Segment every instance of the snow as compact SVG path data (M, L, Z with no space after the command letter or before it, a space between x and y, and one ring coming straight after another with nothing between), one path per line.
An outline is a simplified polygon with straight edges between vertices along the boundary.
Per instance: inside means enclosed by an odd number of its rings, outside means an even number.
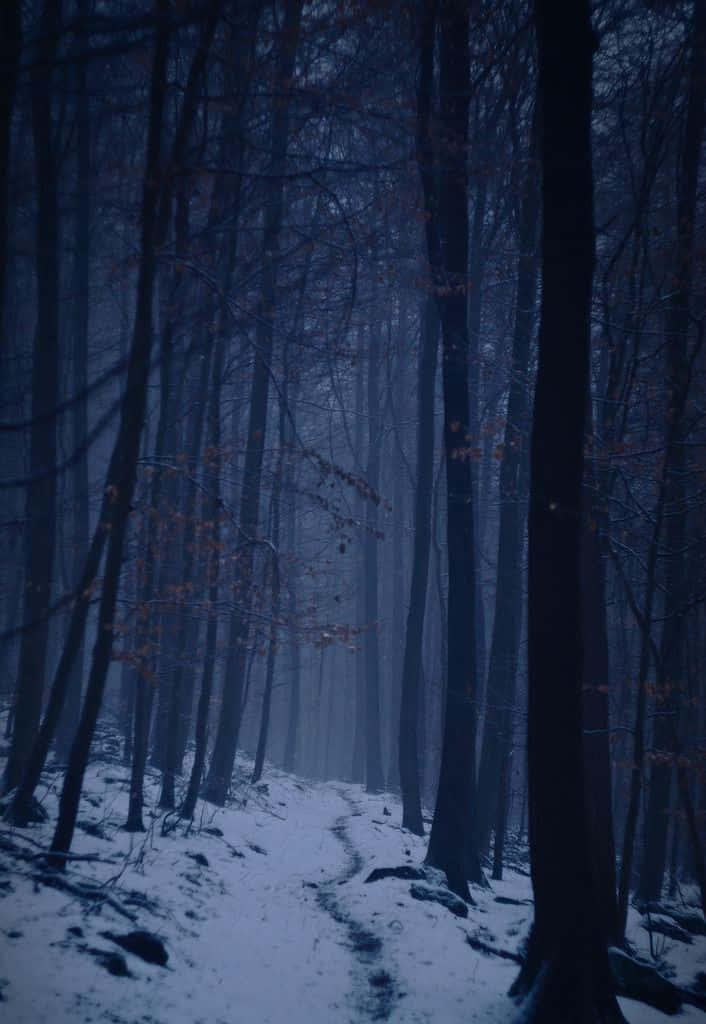
M513 870L489 889L473 888L474 905L463 920L437 904L411 899L409 881L393 878L364 883L372 868L422 864L426 841L401 830L399 804L393 795L368 795L358 785L312 783L268 769L260 788L240 782L227 809L201 804L193 827L153 808L148 833L135 836L122 831L127 809L127 773L120 765L102 762L92 765L86 781L73 852L101 859L71 862L68 879L102 884L106 899L87 901L37 881L38 859L12 858L2 846L8 839L31 857L48 844L56 809L59 775L46 775L47 790L41 794L50 821L27 830L0 828L0 1018L19 1024L111 1022L117 1024L351 1024L380 1018L403 1024L466 1024L470 1021L504 1024L518 1012L506 994L518 968L513 962L472 950L467 935L515 953L532 920L529 877ZM166 968L148 964L129 952L124 954L131 977L112 976L91 950L120 951L103 933L123 933L137 928L150 930L163 938L170 957ZM691 946L667 942L666 955L685 984L706 967L706 938L695 937ZM620 1000L631 1024L657 1024L668 1018L642 1004ZM631 919L631 937L647 952L649 938L638 917ZM678 1019L685 1024L705 1020L701 1012L689 1006ZM152 802L158 797L157 777L149 777L147 791ZM247 779L247 762L238 762L242 780ZM516 902L497 903L498 895Z

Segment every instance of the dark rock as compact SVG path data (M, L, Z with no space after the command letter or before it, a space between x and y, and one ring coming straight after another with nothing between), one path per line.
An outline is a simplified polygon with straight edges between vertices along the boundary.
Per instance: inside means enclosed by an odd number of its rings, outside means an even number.
M269 785L266 783L261 783L255 786L257 792L263 795L269 795Z
M252 851L261 855L267 855L267 851L259 845L255 843L248 842L247 845Z
M84 935L83 929L77 925L72 926L68 927L67 931L72 935L78 938L82 938Z
M98 963L106 969L111 974L118 977L133 977L122 954L110 951L105 951L97 949L91 949L90 951L94 956Z
M24 933L19 930L14 929L7 932L7 937L11 939L15 939L22 938Z
M661 975L649 964L631 957L623 951L612 946L608 951L609 962L617 994L644 1002L669 1015L678 1014L682 1004L681 993L677 987Z
M504 905L522 906L532 902L527 900L522 900L510 897L502 896L497 896L494 898L494 902Z
M105 835L102 827L100 824L84 820L79 820L77 823L77 828L94 838L104 839Z
M702 914L697 911L683 911L670 909L667 913L681 927L693 935L702 936L706 935L706 920Z
M365 883L371 883L385 878L392 877L408 880L423 880L427 877L423 869L413 867L409 865L400 865L402 866L377 868L372 871L365 880Z
M383 808L383 812L382 812L384 816L391 816L391 812L389 810L385 805Z
M649 915L643 918L642 922L642 926L647 930L690 945L693 941L692 935L673 921L666 917Z
M121 935L109 932L102 933L104 937L115 943L125 950L139 957L149 963L165 966L168 961L168 954L161 939L153 933L143 930L137 930Z
M203 830L206 834L214 836L219 838L224 836L224 832L219 828L215 826L208 826L203 828Z
M209 862L205 855L199 852L188 852L187 856L193 860L194 862L203 867L209 867Z
M465 918L469 915L467 903L449 890L442 887L420 884L413 884L410 888L410 895L417 900L436 902L450 911L456 916Z

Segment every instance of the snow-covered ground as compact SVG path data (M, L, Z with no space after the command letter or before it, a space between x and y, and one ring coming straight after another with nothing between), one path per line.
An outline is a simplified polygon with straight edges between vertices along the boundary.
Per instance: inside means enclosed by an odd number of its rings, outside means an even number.
M400 830L400 808L394 795L371 796L355 785L313 783L268 770L261 786L238 785L233 804L222 810L200 804L194 827L154 810L147 835L129 835L122 830L127 808L127 775L120 765L100 761L91 768L85 789L73 853L97 859L73 860L66 877L75 888L91 886L92 899L46 884L39 855L49 842L56 809L58 776L46 775L41 797L50 821L23 831L0 825L0 1019L17 1024L299 1024L354 1024L375 1019L408 1024L466 1024L470 1021L505 1024L516 1012L506 993L518 969L514 962L470 948L468 935L498 949L516 952L531 922L531 890L527 875L509 870L504 881L472 892L475 904L464 919L439 904L411 898L411 881L390 877L366 885L365 879L375 867L422 864L426 842ZM706 938L696 937L690 946L668 940L664 958L675 963L678 982L688 984L706 965ZM114 938L139 929L160 935L169 954L166 966L150 964L119 947ZM656 1024L669 1018L637 1002L620 1000L632 1024ZM648 935L635 914L629 935L646 952ZM678 1020L703 1022L705 1014L688 1006ZM156 780L149 781L148 794L156 799ZM248 765L239 762L245 780Z

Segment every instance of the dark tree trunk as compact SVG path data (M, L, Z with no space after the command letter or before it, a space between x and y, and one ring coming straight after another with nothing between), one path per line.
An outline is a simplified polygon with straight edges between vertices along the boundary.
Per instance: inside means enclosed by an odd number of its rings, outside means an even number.
M286 436L287 389L286 380L280 406L279 445L271 504L271 541L274 549L271 554L272 566L271 622L270 626L261 718L254 767L251 782L257 783L262 775L268 740L275 663L278 639L278 620L280 612L280 578L279 555L280 523L280 501L282 482L284 451Z
M378 596L378 514L377 501L369 496L366 502L366 522L364 568L364 599L366 630L364 640L365 664L365 779L367 792L380 792L384 786L380 740L380 686ZM381 434L379 403L380 342L371 339L368 354L367 402L368 406L368 444L366 478L368 485L377 496L379 486Z
M86 81L86 61L79 59L76 65L76 123L77 178L78 184L75 217L75 251L73 272L74 308L72 339L72 384L75 397L86 389L88 357L91 187L90 142L90 112ZM72 498L74 506L69 548L77 566L82 567L90 542L88 458L84 449L77 460L72 473ZM56 738L56 757L62 761L67 758L79 719L83 681L85 636L81 638L71 671L67 695ZM88 433L87 402L84 398L76 400L72 412L71 437L75 451L79 451ZM71 580L74 587L80 583L80 572ZM86 2L82 0L78 10L85 14Z
M591 143L591 83L593 38L588 0L567 5L558 0L536 0L543 181L541 322L531 450L528 635L529 653L528 757L531 871L536 909L525 962L512 992L529 1000L523 1020L548 1024L623 1021L614 993L607 955L607 937L596 901L585 800L582 731L582 656L580 591L581 500L586 399L589 381L590 313L594 252Z
M49 615L56 534L56 461L57 447L55 418L48 414L56 407L59 358L59 217L57 190L57 160L52 113L53 63L56 53L58 27L61 14L61 0L45 0L42 10L35 66L31 76L31 107L37 203L35 229L37 292L39 298L32 353L32 424L30 438L30 482L26 495L25 569L23 611L24 628L20 638L19 664L13 722L13 736L3 782L4 792L12 790L20 783L32 745L36 737L41 711L49 631Z
M364 643L360 643L355 654L355 713L352 768L352 781L362 783L365 779L366 684L366 672ZM363 466L365 371L365 361L358 358L355 386L355 404L354 457L359 468ZM364 568L365 550L365 540L364 538L356 560L357 578L354 583L356 623L360 628L365 622ZM362 521L364 498L358 496L357 500L359 516Z
M22 41L21 6L20 2L9 2L2 5L0 12L0 354L5 352L5 342L4 322L8 243L8 182L10 163L12 121L16 90L18 66Z
M539 203L535 142L531 139L519 221L519 239L518 280L512 352L511 375L499 478L500 514L495 601L486 693L486 709L478 781L478 826L479 848L483 853L488 849L491 827L500 821L498 802L505 804L506 796L500 783L506 772L512 740L517 667L522 619L522 591L521 568L524 545L526 495L522 482L526 480L527 443L526 438L529 400L528 371L530 349L535 322L537 274L537 234Z
M254 562L254 546L258 528L261 478L267 420L268 393L276 308L280 237L284 203L286 153L289 128L289 106L286 98L288 85L292 77L298 40L303 0L286 3L275 90L276 102L272 118L271 175L263 236L263 251L269 255L263 271L248 429L248 446L246 451L239 521L243 545L238 572L241 607L231 621L229 648L232 652L224 682L223 699L214 749L203 794L205 799L222 806L225 802L230 785L242 713L243 695Z
M60 855L70 850L77 815L82 785L112 652L115 613L124 543L134 488L137 462L145 408L152 342L152 309L156 268L156 233L163 117L168 49L168 8L165 0L157 0L156 6L159 18L150 88L149 121L141 213L140 263L138 275L134 330L120 424L105 489L114 495L104 577L98 615L97 634L82 714L73 744L61 794L58 819L51 847L52 853ZM64 867L64 860L59 856L55 858L57 867Z
M299 638L294 633L290 648L291 663L290 668L289 700L287 716L287 724L283 763L284 771L293 772L296 764L297 744L299 729L301 696L300 691L301 659ZM288 467L287 472L288 515L287 526L287 552L294 552L296 543L296 493L294 489L293 470ZM290 568L288 603L288 613L292 629L296 629L297 611L297 579L292 568ZM293 395L290 404L290 416L294 417L296 405Z
M419 741L418 732L425 609L426 605L431 537L431 513L434 457L434 401L439 325L435 299L431 296L425 302L420 349L417 390L418 406L416 481L414 516L414 545L409 607L406 628L402 675L399 734L399 767L403 808L402 826L419 835L424 835L420 790Z
M426 862L445 871L451 888L464 897L469 897L467 878L479 883L482 879L475 828L475 749L477 678L475 553L474 549L468 380L468 334L466 285L468 268L468 182L467 159L470 75L469 30L470 13L466 4L450 0L440 7L440 129L442 144L438 205L438 229L444 261L439 262L434 243L429 248L430 261L437 271L438 297L442 336L442 366L447 493L448 609L448 677L441 765L437 797Z
M218 619L214 610L217 606L219 591L220 541L220 518L222 513L220 490L221 448L220 400L223 372L225 339L222 334L217 340L214 348L213 369L210 396L208 434L208 444L213 454L209 467L211 475L209 518L210 522L207 578L209 582L208 601L210 611L207 623L205 653L195 726L195 751L186 795L180 810L181 817L191 818L194 814L206 760L208 733L208 721L215 665Z
M679 692L684 678L683 607L685 602L686 488L686 433L683 417L689 385L689 364L688 347L694 267L695 225L697 221L697 189L701 149L706 115L706 84L704 73L706 62L706 0L696 0L694 7L686 118L677 168L675 286L666 320L667 360L666 458L669 462L665 539L668 554L665 584L664 626L661 640L653 746L658 754L651 764L649 793L645 823L645 853L641 869L638 893L643 900L658 900L661 896L666 861L669 800L672 776L671 743L674 732L674 719L679 713Z
M598 524L603 517L594 476L589 467L583 490L581 550L583 674L583 694L582 699L585 793L593 872L598 906L602 916L602 927L610 943L620 943L620 934L617 912L614 830L613 825L609 705L609 689L610 671L606 611L605 574ZM590 410L586 419L590 425Z

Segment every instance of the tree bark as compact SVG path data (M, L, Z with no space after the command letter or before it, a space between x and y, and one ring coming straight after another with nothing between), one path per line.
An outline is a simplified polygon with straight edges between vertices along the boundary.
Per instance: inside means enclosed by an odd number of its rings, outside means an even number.
M59 215L57 189L57 159L51 100L54 74L52 66L56 53L58 28L61 15L61 0L45 0L42 9L35 67L31 76L31 102L35 179L37 194L35 232L38 309L32 351L31 409L33 422L30 435L30 482L26 495L25 573L23 603L23 631L21 635L12 742L3 780L4 793L13 789L20 783L32 745L36 737L41 711L49 631L49 616L56 537L57 447L55 418L47 415L56 406L59 359Z
M156 7L159 23L156 39L150 87L149 120L141 212L140 260L133 336L120 424L105 489L113 495L113 507L98 618L97 633L86 694L61 793L58 819L51 847L52 854L69 852L75 826L82 785L112 652L115 613L124 543L133 493L146 400L153 332L152 309L156 268L156 234L162 142L162 126L165 97L169 26L167 0L157 0ZM64 868L65 858L56 857L56 868Z
M85 390L87 383L89 314L90 242L91 194L90 180L91 134L90 109L87 88L85 59L78 59L76 66L76 140L78 185L75 218L75 251L73 271L73 285L75 297L72 337L72 384L75 397ZM85 449L78 459L72 473L72 497L74 505L70 548L77 566L81 567L90 544L88 459ZM68 756L80 715L85 649L85 636L83 636L75 656L63 711L56 735L56 757L62 761ZM73 401L71 436L74 448L79 451L88 433L87 400L83 398ZM86 14L86 0L81 0L79 11ZM80 571L71 582L75 587L80 581Z
M469 895L467 880L482 881L475 826L475 745L477 682L476 609L476 578L473 524L468 378L467 276L468 272L468 181L467 158L470 76L469 28L470 15L467 5L456 0L447 0L440 9L440 126L443 150L438 154L442 166L438 200L438 232L443 259L437 255L438 243L428 244L430 261L437 272L438 300L442 334L442 366L447 495L447 542L449 573L448 598L448 670L446 708L439 784L426 862L445 871L451 888L466 899Z
M265 260L256 335L254 372L251 389L247 449L245 459L239 523L244 545L238 569L241 608L234 615L231 622L229 648L232 653L228 664L217 734L203 797L213 803L223 806L230 786L242 713L252 580L254 565L254 547L258 528L261 478L266 428L270 367L274 339L281 224L283 219L286 156L289 127L288 85L294 72L303 0L295 0L286 4L275 86L276 103L272 117L271 176L263 237Z
M529 404L528 368L531 342L534 329L537 282L537 236L539 201L535 143L531 139L520 210L519 233L518 283L512 350L511 375L499 476L500 510L495 601L486 693L486 711L482 742L478 784L478 825L479 847L483 853L488 849L491 827L499 822L497 802L506 802L500 781L504 775L512 741L517 666L522 620L522 591L520 570L524 546L526 496L522 483L526 479L527 443L526 439Z
M562 1024L623 1021L615 996L607 955L607 937L596 904L585 801L581 711L582 679L580 544L585 411L589 380L590 315L594 252L593 197L591 146L592 65L593 39L588 0L567 5L558 0L535 0L541 121L542 195L542 290L538 364L531 446L528 636L529 649L528 760L531 870L536 910L524 965L511 991L529 1000L522 1021Z
M677 166L675 287L666 319L667 360L666 457L670 465L664 542L668 552L665 585L664 625L661 639L653 745L657 754L651 765L648 802L645 820L645 851L638 890L641 900L658 900L661 896L666 861L669 799L672 776L671 742L680 708L680 692L684 684L683 606L685 597L686 495L685 427L683 418L690 381L688 347L694 266L695 226L697 218L697 185L705 120L706 0L695 0L694 5L685 126Z
M366 630L364 637L365 669L365 779L367 792L380 792L384 787L380 739L380 680L378 602L378 509L376 500L368 496L366 503L366 524L364 555L364 599ZM366 479L369 486L376 495L379 489L381 433L379 406L379 372L381 359L380 342L371 336L368 351L367 401L368 409L368 441Z
M434 400L439 328L436 302L433 296L425 301L420 347L417 390L418 416L413 558L402 673L399 737L399 767L403 809L402 827L418 835L424 835L420 790L419 741L418 730L425 609L426 605L431 537L431 515L434 457Z

